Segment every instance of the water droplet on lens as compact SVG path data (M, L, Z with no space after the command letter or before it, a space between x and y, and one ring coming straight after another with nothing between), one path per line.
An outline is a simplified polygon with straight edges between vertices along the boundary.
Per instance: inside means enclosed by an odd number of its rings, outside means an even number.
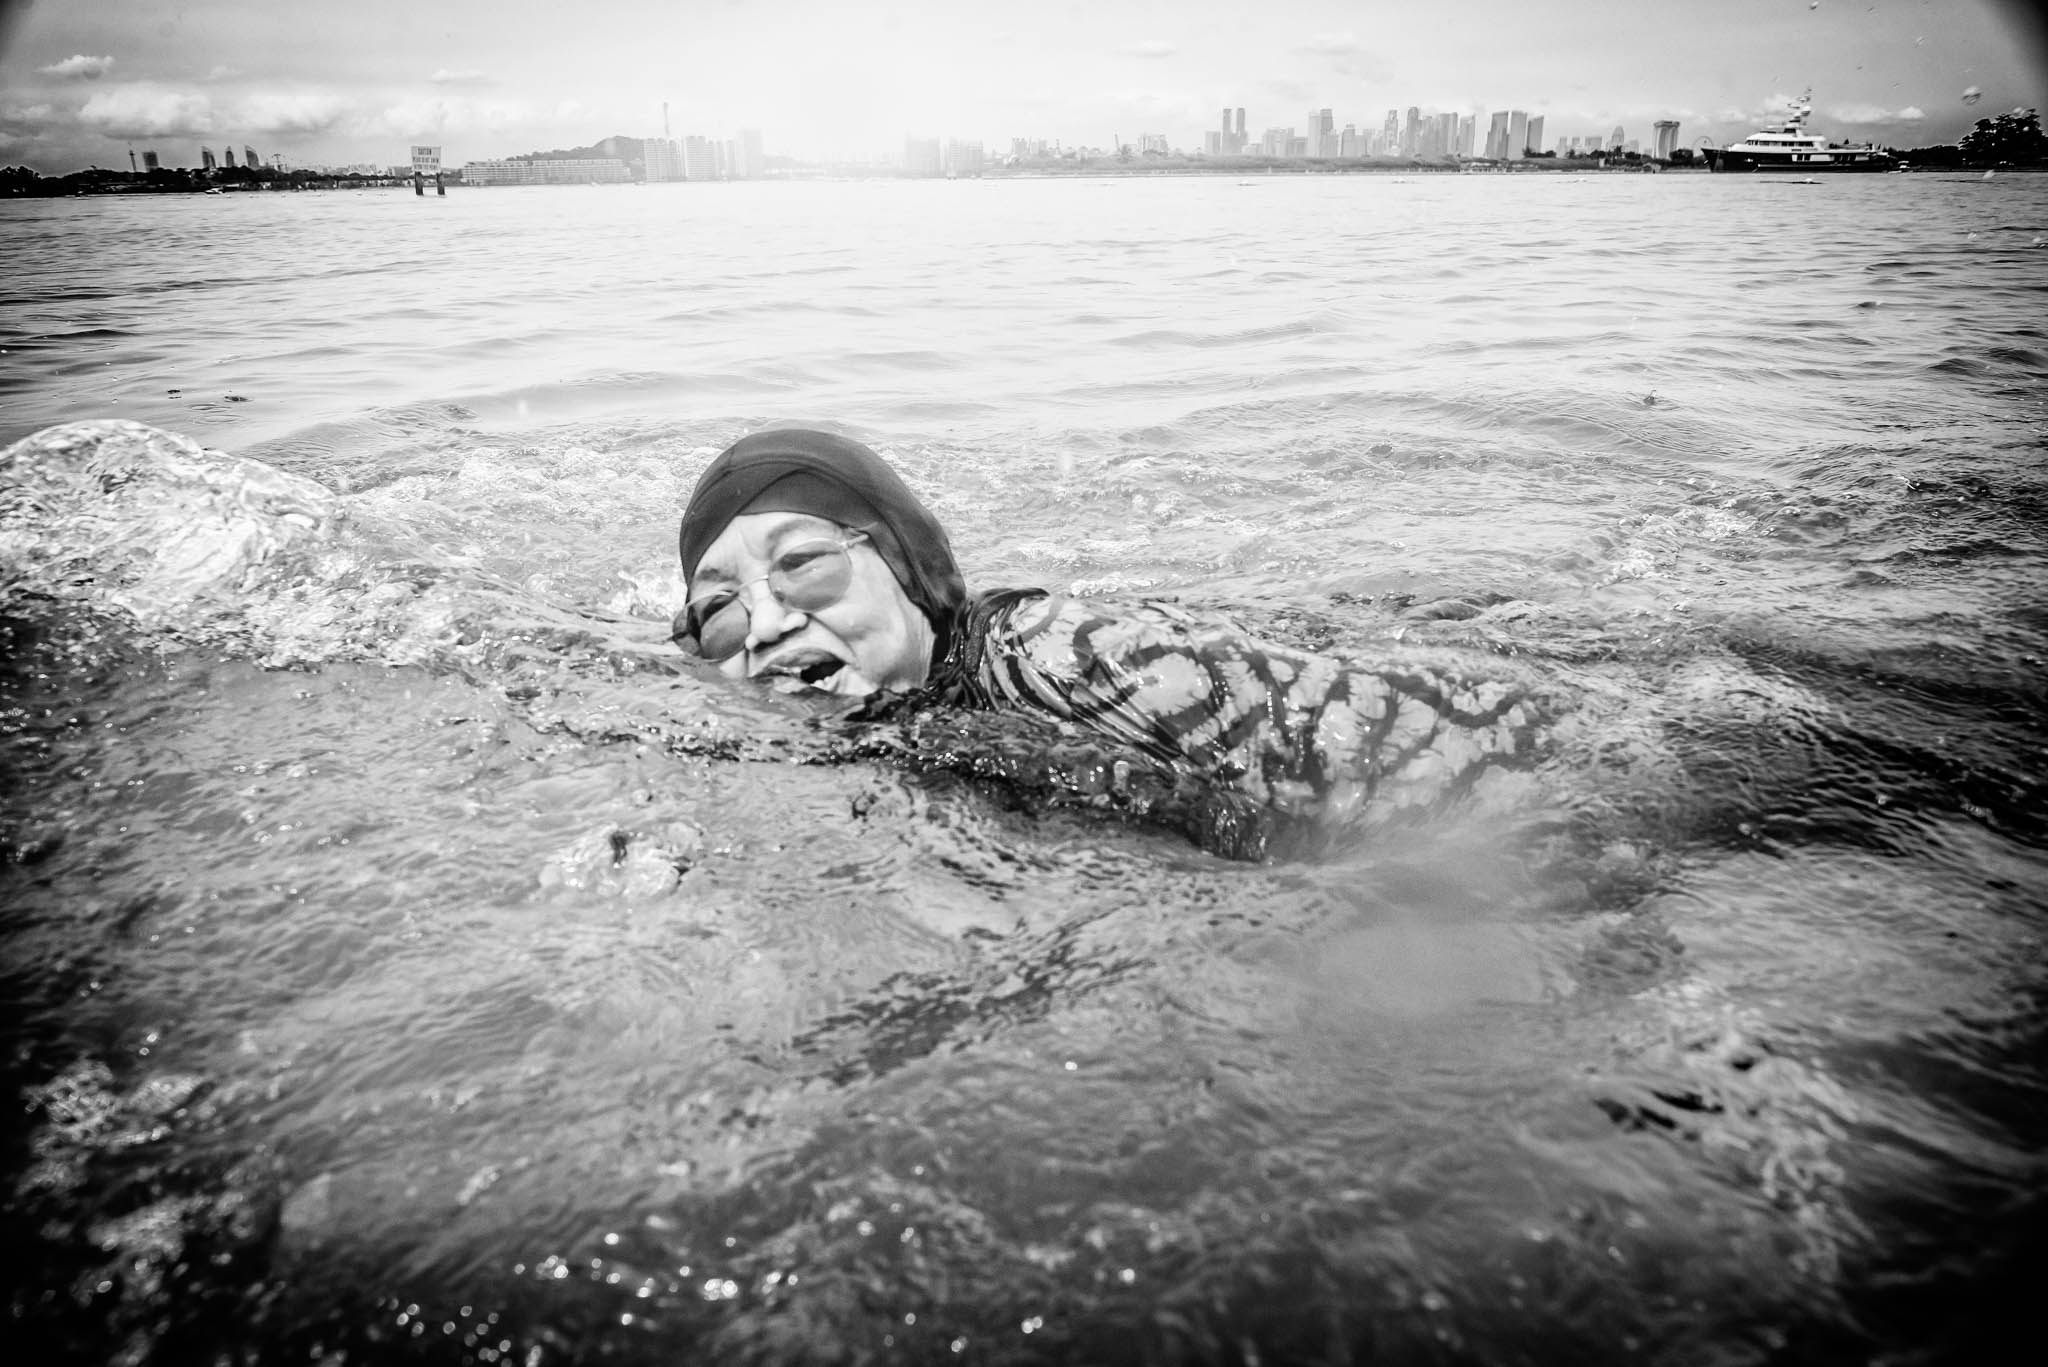
M1963 103L1967 105L1975 105L1982 99L1982 90L1973 85L1966 88L1961 97Z

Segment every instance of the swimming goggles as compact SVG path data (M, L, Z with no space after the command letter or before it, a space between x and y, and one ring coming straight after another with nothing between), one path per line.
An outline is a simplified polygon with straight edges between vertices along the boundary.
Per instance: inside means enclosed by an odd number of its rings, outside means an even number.
M795 544L777 555L767 573L735 584L724 584L688 602L673 623L672 638L686 653L716 664L744 651L751 628L751 613L742 592L753 584L765 582L774 598L788 609L812 614L841 600L850 585L853 571L847 549L866 538L866 533L855 531L843 539L814 539Z

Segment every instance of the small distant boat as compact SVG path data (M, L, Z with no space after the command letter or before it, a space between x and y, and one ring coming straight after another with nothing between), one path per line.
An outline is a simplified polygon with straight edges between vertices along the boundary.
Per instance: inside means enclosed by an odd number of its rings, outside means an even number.
M1784 121L1753 133L1742 141L1723 148L1702 148L1713 172L1794 172L1807 173L1884 172L1896 168L1896 158L1872 144L1831 143L1806 127L1813 108L1810 89L1794 105Z

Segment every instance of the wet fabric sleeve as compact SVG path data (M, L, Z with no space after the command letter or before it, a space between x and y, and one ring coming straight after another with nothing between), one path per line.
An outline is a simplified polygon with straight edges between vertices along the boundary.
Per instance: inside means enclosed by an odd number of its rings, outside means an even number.
M1021 705L1044 710L1177 768L1232 787L1265 808L1328 825L1438 805L1473 786L1490 771L1524 762L1533 746L1534 712L1513 682L1497 679L1475 680L1414 666L1368 668L1264 643L1158 603L1112 613L1078 599L1042 595L1001 595L973 615L977 638L969 684L984 706Z

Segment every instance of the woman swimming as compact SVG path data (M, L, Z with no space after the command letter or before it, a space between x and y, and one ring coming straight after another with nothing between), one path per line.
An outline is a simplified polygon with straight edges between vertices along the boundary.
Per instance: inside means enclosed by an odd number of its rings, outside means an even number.
M1527 767L1536 722L1522 690L1498 679L1472 683L1428 668L1366 669L1257 641L1159 603L1115 612L1035 588L968 594L944 530L887 463L861 443L819 430L779 429L750 434L722 452L701 477L681 521L679 548L689 600L674 622L673 637L685 652L734 679L772 679L842 695L914 694L977 709L1035 709L1269 812L1326 829L1356 825L1363 817L1429 809L1469 791L1492 773Z

